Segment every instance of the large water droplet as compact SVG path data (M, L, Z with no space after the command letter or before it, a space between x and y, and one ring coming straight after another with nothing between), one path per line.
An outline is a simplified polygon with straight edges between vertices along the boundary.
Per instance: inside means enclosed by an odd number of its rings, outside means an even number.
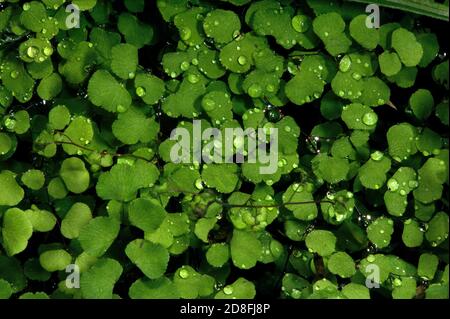
M213 111L216 105L215 101L209 98L207 98L202 101L202 103L203 109L208 112Z
M233 292L233 287L231 286L225 286L223 290L224 294L229 295L231 295Z
M397 180L393 178L392 178L388 181L387 185L389 190L394 192L398 190L399 186L399 184Z
M249 96L253 98L257 98L261 96L262 92L262 89L260 85L255 83L256 84L253 84L249 87L248 92Z
M36 57L39 52L38 48L34 47L35 46L31 46L27 49L27 53L28 57L32 58L33 60Z
M241 65L245 65L247 62L247 58L244 56L239 56L238 61L239 64Z
M185 41L189 40L192 34L192 32L190 28L189 28L186 27L181 29L180 34L181 39Z
M340 71L343 72L348 72L350 70L352 63L352 62L349 56L347 55L341 59L339 66Z
M190 63L186 61L183 61L180 66L181 70L183 71L187 71L189 69Z
M13 71L12 71L10 75L11 77L11 78L15 79L18 78L19 74L19 72L15 70Z
M371 154L371 159L375 161L379 161L383 159L384 155L383 153L379 151L376 151Z
M117 107L117 111L118 113L122 113L126 112L127 108L122 105L119 104Z
M187 279L189 277L189 273L188 270L184 269L181 269L179 273L179 276L183 279Z
M43 51L44 55L49 56L51 56L53 53L53 48L51 47L45 47Z
M195 84L199 82L200 81L200 77L198 75L194 74L190 74L189 73L188 80L191 84Z
M369 112L365 114L364 115L362 119L364 124L368 126L372 126L378 123L378 117L376 113L372 112Z
M146 95L146 91L145 88L141 87L137 87L139 88L136 88L136 92L137 96L142 97Z
M291 23L294 30L301 33L305 32L309 29L310 25L309 19L307 16L303 15L298 15L293 17Z

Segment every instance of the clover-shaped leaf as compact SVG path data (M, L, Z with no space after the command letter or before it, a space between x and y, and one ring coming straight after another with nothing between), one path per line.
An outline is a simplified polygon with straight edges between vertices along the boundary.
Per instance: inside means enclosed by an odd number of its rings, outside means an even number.
M321 256L328 256L332 254L336 249L336 237L332 232L324 230L314 230L308 234L305 240L307 246L309 250L318 254Z
M169 259L169 254L167 250L160 245L151 243L143 240L137 239L126 246L125 253L130 259L145 275L151 279L156 279L161 277L165 273Z

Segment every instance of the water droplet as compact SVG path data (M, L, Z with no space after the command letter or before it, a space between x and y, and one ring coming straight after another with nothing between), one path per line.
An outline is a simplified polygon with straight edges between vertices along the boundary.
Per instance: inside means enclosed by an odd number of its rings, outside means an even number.
M350 70L352 63L352 62L349 56L347 55L346 54L341 60L339 64L339 68L341 72L348 72Z
M309 19L307 16L303 15L297 15L292 18L291 24L295 31L302 33L306 32L310 27L310 24Z
M238 61L239 64L241 65L245 65L247 62L247 58L244 56L239 56Z
M183 61L180 66L181 70L183 71L187 71L189 69L190 65L190 63L186 61Z
M372 112L369 112L365 114L364 115L362 119L363 123L368 126L372 126L378 123L378 117L376 113Z
M292 130L290 126L285 126L284 128L285 132L290 133Z
M195 84L199 82L200 81L200 77L198 75L194 74L190 74L189 73L188 80L191 84Z
M25 3L23 6L23 10L26 11L30 10L31 7L30 3Z
M384 155L385 154L379 151L376 151L371 154L371 159L375 161L379 161L383 159Z
M216 105L215 101L209 98L207 98L202 101L202 103L203 109L208 112L213 111Z
M19 74L19 72L15 70L13 71L12 71L10 75L11 77L11 78L15 79L18 78Z
M399 191L401 192L399 192L401 196L406 196L407 194L407 192L403 189L401 190Z
M352 74L352 78L359 81L362 77L361 74L360 74L356 72Z
M402 280L400 278L396 278L395 280L394 278L393 284L395 287L399 287L402 286Z
M136 92L137 96L142 97L146 95L146 91L145 88L141 87L137 87L139 88L136 88Z
M183 279L187 279L189 277L189 273L188 270L184 269L181 269L179 273L179 276Z
M30 46L27 50L27 54L30 58L34 59L39 52L38 48L34 47L35 46Z
M189 28L186 27L181 29L180 34L181 39L185 41L189 40L192 34L192 32L190 28Z
M197 189L202 190L203 188L203 183L201 179L197 179L195 182L195 185Z
M43 51L44 55L49 56L51 56L53 53L53 48L51 47L45 47Z
M118 113L122 113L126 112L127 108L122 105L119 104L117 107L117 111Z
M262 92L262 89L260 85L255 83L250 86L248 90L248 95L253 98L257 98L261 96Z
M233 292L233 287L231 286L225 286L223 290L224 294L229 295L231 295Z
M393 192L397 191L399 187L399 184L397 180L393 178L392 178L388 181L387 185L389 190Z
M408 182L408 186L413 189L417 188L419 185L420 184L416 181L412 180Z
M370 255L368 256L367 257L367 261L371 263L375 262L376 258L374 255Z
M274 85L268 84L266 87L266 91L271 93L275 92L276 89Z

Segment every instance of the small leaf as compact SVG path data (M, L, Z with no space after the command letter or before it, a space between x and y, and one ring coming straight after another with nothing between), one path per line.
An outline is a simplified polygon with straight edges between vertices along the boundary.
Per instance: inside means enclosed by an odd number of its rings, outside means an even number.
M169 254L167 250L160 245L151 243L143 240L137 239L127 245L125 252L128 257L145 275L151 279L156 279L161 277L165 273L169 260Z

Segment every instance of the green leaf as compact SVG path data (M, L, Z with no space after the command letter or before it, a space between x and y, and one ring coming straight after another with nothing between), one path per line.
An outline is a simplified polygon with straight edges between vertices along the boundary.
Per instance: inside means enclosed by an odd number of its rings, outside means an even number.
M309 185L293 184L287 190L283 195L282 199L284 204L286 204L286 209L292 211L294 216L298 219L305 221L309 221L313 220L318 217L318 212L317 205L314 201L314 198ZM300 205L296 204L288 205L288 203L302 203L306 203Z
M420 255L417 272L419 276L429 281L433 280L434 277L438 267L439 262L439 258L435 255L427 253L424 253Z
M29 170L22 175L21 180L27 187L33 190L37 190L41 189L44 185L45 181L45 177L43 172L39 170Z
M210 164L208 165L203 165L202 178L207 186L213 188L217 189L221 193L229 193L233 192L236 187L239 180L238 173L238 166L234 164Z
M80 284L82 296L86 299L112 299L114 286L122 274L123 269L119 262L113 259L105 258L104 259L100 259L86 272L82 274Z
M342 288L342 292L347 298L352 299L370 299L370 292L368 288L366 286L355 283L349 283Z
M432 113L434 106L434 99L430 91L425 89L420 89L410 96L409 104L416 118L422 121L426 120Z
M66 269L66 267L70 264L72 260L72 256L64 250L60 249L58 250L49 250L44 252L39 256L39 260L42 268L49 272L61 271Z
M142 198L133 200L129 205L128 210L128 216L131 224L137 227L146 232L152 232L156 230L160 227L164 220L167 214L164 208L159 205L148 199Z
M205 18L203 22L203 26L205 33L208 37L213 38L215 42L220 43L227 43L233 40L234 37L239 34L241 28L241 24L239 18L233 11L217 9L208 13Z
M424 235L419 223L416 221L409 219L404 222L404 226L403 230L402 239L405 245L406 246L410 248L417 247L421 246L423 241Z
M255 297L256 293L255 287L253 283L243 278L238 278L234 283L226 286L214 296L215 299L252 299Z
M165 83L159 78L155 76L145 73L138 73L135 79L135 83L136 93L146 104L153 105L159 102L162 98L165 92Z
M127 110L131 104L131 97L127 90L120 84L117 81L110 73L104 70L99 70L90 79L88 87L88 95L90 100L93 104L110 112L117 112L121 113Z
M119 15L118 24L118 29L125 37L126 42L134 46L139 49L145 46L150 44L153 40L155 31L153 27L140 21L137 17L129 13L123 13Z
M40 98L44 100L51 100L58 96L62 89L62 84L63 86L62 80L59 74L55 73L52 74L42 79L38 87L37 88L37 92Z
M235 266L241 269L249 269L253 268L256 264L258 260L262 248L261 243L258 239L254 233L238 230L235 229L233 232L233 236L230 243L230 249L232 261Z
M138 51L136 47L130 44L120 44L113 47L111 53L111 69L115 75L125 80L130 79L134 79L138 63Z
M305 240L306 245L309 250L318 254L321 256L328 256L335 252L336 246L336 242L337 240L335 236L332 232L324 230L314 230L308 234Z
M120 223L116 219L105 217L97 217L91 220L90 220L88 224L81 228L79 235L79 240L82 248L90 255L94 257L99 257L103 255L109 248L112 244L116 238L119 232L120 228Z
M82 193L88 189L90 182L90 175L85 166L84 162L77 158L73 157L67 159L63 161L60 171L60 175L66 186L69 191L78 194Z
M62 105L58 105L51 109L49 113L49 123L53 128L58 130L62 130L68 126L71 120L71 116L70 112L66 106Z
M229 246L225 243L221 243L219 244L215 244L211 245L211 246L206 253L206 258L209 264L213 266L214 267L222 267L229 259L230 252L229 250Z
M213 293L215 281L214 278L208 275L203 275L195 271L192 267L188 266L183 266L174 273L173 283L174 281L175 286L178 291L181 298L186 299L193 299L199 296L209 296Z
M392 47L395 49L404 65L408 67L412 67L419 64L423 56L423 49L421 44L417 40L415 35L411 32L403 28L399 28L393 32L392 37Z
M172 281L166 277L161 277L161 278L154 280L143 278L144 279L139 279L132 284L129 291L129 295L131 299L175 299L179 297L175 287Z
M391 237L394 231L393 222L391 219L384 217L379 217L374 222L369 225L367 229L367 233L369 240L373 243L379 248L384 248L389 245L391 241Z
M399 56L394 52L390 52L386 51L380 55L379 58L379 62L381 70L381 72L387 76L393 76L399 73L402 68L402 65Z
M24 197L24 191L18 184L15 178L16 175L10 171L0 171L0 185L2 189L2 192L0 192L0 206L15 206L21 202Z
M426 239L430 243L432 247L436 247L442 243L448 238L449 230L449 216L444 212L438 212L431 220L428 224L428 229L425 234Z
M0 279L0 299L9 299L13 293L12 290L10 283L4 280L5 279Z
M169 254L167 250L160 245L151 243L143 240L137 239L126 246L125 252L128 257L145 275L151 279L155 279L159 278L163 276L166 270L169 260Z
M368 28L366 23L367 17L366 15L359 15L353 19L350 23L349 28L350 34L360 45L369 50L373 50L378 46L379 42L379 33L378 29L374 28Z
M331 273L338 275L343 278L349 278L353 276L356 272L356 267L354 262L350 255L344 252L335 252L328 260L328 268Z
M3 240L2 244L9 257L20 253L26 249L28 245L28 242L32 235L33 231L33 227L31 223L25 213L21 210L17 208L13 208L6 211L3 215L2 234Z
M55 227L57 220L55 216L49 211L41 210L34 205L30 209L25 211L25 212L33 227L33 230L37 232L50 232Z
M153 185L159 176L159 170L152 164L138 162L133 166L125 164L117 164L108 172L104 173L100 176L96 187L97 193L103 200L109 200L130 201L136 197L136 192L140 189Z
M91 221L92 217L92 213L90 207L83 203L75 203L69 210L65 216L61 223L61 233L65 238L71 239L78 238L82 229L86 225Z
M155 139L160 130L160 126L153 117L148 117L143 109L132 106L124 113L119 114L118 119L113 123L112 128L113 133L122 143L131 145L136 144L139 142L147 143Z

